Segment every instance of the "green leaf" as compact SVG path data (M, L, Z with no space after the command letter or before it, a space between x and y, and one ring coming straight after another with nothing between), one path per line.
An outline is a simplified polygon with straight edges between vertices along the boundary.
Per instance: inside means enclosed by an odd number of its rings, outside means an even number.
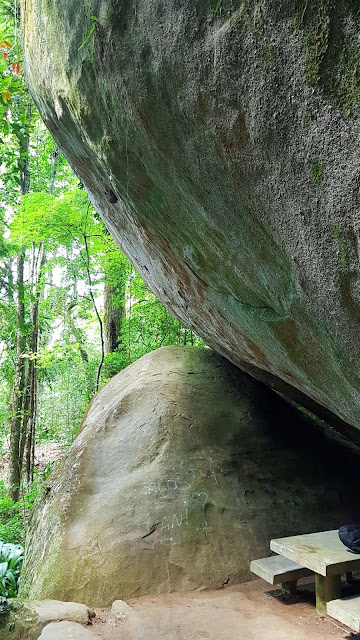
M90 39L94 32L96 26L96 22L98 22L98 20L95 16L91 16L91 21L92 19L93 23L90 27L88 32L83 41L79 47L78 50L82 49L87 43Z

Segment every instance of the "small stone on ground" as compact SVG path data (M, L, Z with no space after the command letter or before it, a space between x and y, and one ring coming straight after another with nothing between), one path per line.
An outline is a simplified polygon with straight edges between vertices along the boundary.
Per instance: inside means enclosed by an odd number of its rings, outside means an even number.
M133 613L133 610L125 601L121 600L117 600L113 602L110 612L110 615L115 618L124 620L130 615Z

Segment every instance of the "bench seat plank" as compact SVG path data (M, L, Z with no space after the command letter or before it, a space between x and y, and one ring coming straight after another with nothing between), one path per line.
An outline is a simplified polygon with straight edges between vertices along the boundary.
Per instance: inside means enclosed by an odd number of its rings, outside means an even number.
M333 600L327 603L327 614L350 628L356 633L360 633L360 594L346 598Z
M311 576L313 572L291 560L279 555L273 556L257 560L253 560L250 565L250 570L254 573L272 585L295 581L303 577Z

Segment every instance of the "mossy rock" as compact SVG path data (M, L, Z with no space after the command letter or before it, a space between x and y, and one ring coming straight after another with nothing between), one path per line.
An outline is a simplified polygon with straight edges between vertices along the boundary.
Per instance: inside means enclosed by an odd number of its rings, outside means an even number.
M334 528L347 521L358 521L360 513L355 496L360 489L358 454L333 438L327 438L321 429L270 391L211 350L191 347L164 347L145 356L115 376L96 396L85 418L82 430L48 483L49 488L32 517L26 545L26 554L21 583L21 595L33 599L56 598L61 600L85 602L91 606L110 606L113 601L153 593L220 587L250 579L250 560L269 555L269 539L304 532Z
M22 0L26 79L42 117L90 194L113 236L155 293L173 313L222 355L272 386L326 417L337 429L360 426L360 284L358 231L360 202L358 183L360 167L360 79L359 4L357 0L181 0L94 0L89 4L71 0ZM339 238L334 238L334 226L339 230Z
M1 636L2 640L37 640L45 627L49 624L54 622L67 621L86 625L95 614L83 604L71 602L64 602L52 600L34 601L14 599L9 602L9 610L7 614L0 622Z

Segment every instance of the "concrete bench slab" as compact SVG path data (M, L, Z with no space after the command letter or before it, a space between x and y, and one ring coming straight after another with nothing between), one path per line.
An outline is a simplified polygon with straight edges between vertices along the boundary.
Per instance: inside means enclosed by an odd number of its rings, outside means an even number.
M360 633L360 594L346 598L333 600L327 603L327 614L350 628L356 633Z
M278 555L252 561L250 565L250 570L257 575L272 585L297 581L298 579L312 575L312 571L282 556Z
M353 554L343 545L338 536L338 530L327 531L301 535L271 540L270 545L270 550L298 563L302 566L306 566L314 572L323 576L337 575L358 569L360 569L360 554Z

